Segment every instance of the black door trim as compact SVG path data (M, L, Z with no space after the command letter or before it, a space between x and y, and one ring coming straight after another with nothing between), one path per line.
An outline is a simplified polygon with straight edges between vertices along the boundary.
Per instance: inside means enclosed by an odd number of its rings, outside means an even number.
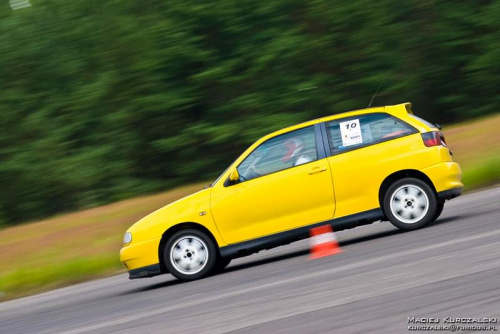
M320 160L326 158L327 154L326 148L325 148L323 140L323 136L321 130L320 124L315 124L314 126L315 136L317 155L317 160Z
M323 141L323 147L325 151L326 157L330 157L332 155L331 152L329 141L329 137L326 129L326 125L325 122L323 122L318 125L320 125L320 129Z

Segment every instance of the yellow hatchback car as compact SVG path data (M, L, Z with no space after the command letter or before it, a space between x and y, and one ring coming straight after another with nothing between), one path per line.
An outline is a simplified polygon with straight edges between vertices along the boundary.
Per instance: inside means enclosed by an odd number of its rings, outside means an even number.
M339 114L307 122L283 129L263 137L251 146L208 188L163 207L135 223L125 234L120 256L132 279L169 273L182 280L194 280L223 269L233 259L309 237L309 228L327 224L337 231L386 219L402 230L413 230L422 227L438 218L446 201L460 195L463 187L460 166L454 162L442 134L437 127L413 115L410 102L398 105L371 108Z

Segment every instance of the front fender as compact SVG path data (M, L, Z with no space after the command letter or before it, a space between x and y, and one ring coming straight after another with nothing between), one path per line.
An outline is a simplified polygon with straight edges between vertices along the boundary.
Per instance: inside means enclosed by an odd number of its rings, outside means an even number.
M187 222L201 225L207 229L213 236L219 247L227 245L220 235L215 223L210 207L210 196L212 188L208 188L174 202L159 209L145 217L129 228L128 232L132 233L132 245L136 242L145 242L149 240L161 238L166 231L175 226Z

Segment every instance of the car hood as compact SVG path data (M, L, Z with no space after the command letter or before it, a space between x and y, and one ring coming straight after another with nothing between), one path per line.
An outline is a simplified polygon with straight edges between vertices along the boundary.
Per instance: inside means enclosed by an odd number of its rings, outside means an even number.
M160 208L141 219L131 226L127 231L133 234L135 240L142 239L139 234L146 229L149 236L161 236L165 230L169 228L172 225L184 221L192 221L192 216L199 215L198 208L207 208L203 210L209 210L210 195L212 188L207 188L182 198L176 201L166 205Z

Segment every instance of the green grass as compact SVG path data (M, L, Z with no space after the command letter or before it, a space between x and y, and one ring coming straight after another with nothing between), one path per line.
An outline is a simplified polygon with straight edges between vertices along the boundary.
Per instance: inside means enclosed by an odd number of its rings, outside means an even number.
M463 181L466 191L488 186L495 184L500 183L500 130L500 115L498 114L477 120L451 126L446 126L443 130L448 144L454 155L454 160L460 164L463 172Z
M480 188L500 183L500 156L492 156L479 161L475 164L469 164L463 171L463 178L462 180L467 190L471 190Z
M117 254L107 254L104 256L84 257L68 260L60 263L56 263L41 267L22 267L0 274L0 300L9 298L13 298L35 293L59 287L113 274L121 271L121 264Z

